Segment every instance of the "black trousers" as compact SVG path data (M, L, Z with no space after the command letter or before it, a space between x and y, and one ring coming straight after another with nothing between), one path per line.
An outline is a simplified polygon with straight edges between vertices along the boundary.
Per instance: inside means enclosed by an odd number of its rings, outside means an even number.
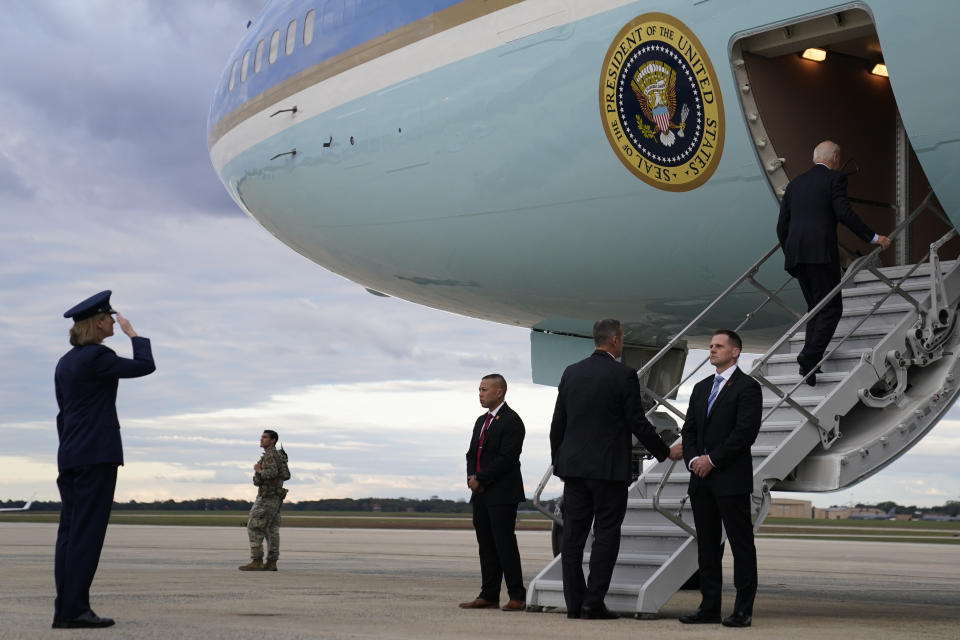
M117 464L101 464L61 470L57 480L62 504L55 553L55 579L57 596L55 602L55 618L72 619L90 610L89 592L98 564L112 507L117 474Z
M579 612L584 605L595 610L602 608L610 583L620 548L620 529L626 513L628 483L576 478L566 478L564 483L563 502L563 513L564 523L561 542L561 557L565 601L568 612ZM584 546L593 524L594 538L589 566L589 580L585 580L583 569L583 558Z
M734 582L737 592L734 610L751 616L758 583L756 553L750 509L750 495L716 496L707 481L700 483L691 500L697 536L702 601L700 606L707 612L720 614L721 607L722 571L721 565L723 550L721 540L722 532L721 523L726 530L728 543L732 551L734 560Z
M806 326L805 343L801 352L814 363L818 362L823 356L841 318L843 312L842 295L838 294L818 313L810 319ZM841 280L840 266L836 264L798 264L792 271L797 278L806 302L808 311L818 304Z
M482 585L479 597L494 602L500 601L501 581L505 581L510 599L526 600L526 592L523 583L520 557L515 532L515 527L518 504L487 504L484 493L474 495L472 502L473 512L473 523L478 543Z

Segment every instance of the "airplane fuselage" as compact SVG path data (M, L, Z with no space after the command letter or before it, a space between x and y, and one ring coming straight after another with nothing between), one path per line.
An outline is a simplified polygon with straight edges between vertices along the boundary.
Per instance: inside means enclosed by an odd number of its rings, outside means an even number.
M543 330L588 335L593 319L614 315L630 325L632 341L655 346L679 328L774 243L779 198L741 98L748 89L738 79L735 43L751 34L842 9L858 8L873 19L892 90L903 126L929 183L954 223L960 221L958 94L953 66L960 55L960 40L952 35L955 6L948 3L853 2L629 2L621 0L423 1L296 0L269 3L248 29L228 62L210 110L208 138L213 165L236 203L284 243L315 262L370 289L459 314ZM754 299L733 300L716 324L736 325ZM638 66L621 75L631 55L663 57L666 71ZM843 138L845 131L809 131L809 149L824 137ZM773 286L783 276L777 263L763 273ZM761 325L781 326L790 318L772 313ZM793 174L810 165L808 158L790 158ZM616 78L637 84L618 96ZM610 118L629 101L634 111ZM275 31L276 61L270 62Z

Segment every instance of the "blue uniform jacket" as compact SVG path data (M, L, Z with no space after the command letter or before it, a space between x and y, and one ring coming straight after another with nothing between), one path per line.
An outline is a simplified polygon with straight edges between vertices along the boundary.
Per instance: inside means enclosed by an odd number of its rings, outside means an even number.
M115 405L119 378L131 378L145 376L155 370L149 338L133 337L133 359L119 357L114 351L104 345L87 345L74 347L59 360L55 374L55 391L58 404L57 427L59 439L58 466L60 470L105 463L124 464L119 422Z

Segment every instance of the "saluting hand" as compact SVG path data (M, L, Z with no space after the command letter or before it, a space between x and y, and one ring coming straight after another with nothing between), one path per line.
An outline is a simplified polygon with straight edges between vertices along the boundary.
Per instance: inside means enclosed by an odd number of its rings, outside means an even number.
M132 326L128 320L118 312L116 315L116 319L120 326L122 330L127 336L132 338L138 335L132 327Z

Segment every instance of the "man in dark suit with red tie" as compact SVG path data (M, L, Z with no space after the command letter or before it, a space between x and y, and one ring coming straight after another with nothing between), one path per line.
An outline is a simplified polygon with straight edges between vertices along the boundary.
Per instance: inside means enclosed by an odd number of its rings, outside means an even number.
M681 432L684 459L691 472L688 490L696 526L702 600L699 609L678 619L684 624L721 623L721 563L723 551L721 526L725 529L734 559L734 582L737 592L733 613L722 621L726 627L747 627L751 625L754 599L757 589L757 566L751 515L751 496L753 489L753 472L751 448L759 432L762 409L762 392L758 382L738 368L737 361L743 345L739 335L729 330L719 330L711 337L710 360L717 373L695 384Z
M482 587L478 598L458 605L466 609L498 608L502 580L506 583L509 599L502 611L523 611L526 593L523 583L520 557L515 532L515 526L518 506L525 498L520 466L520 456L525 435L525 428L520 416L505 403L506 381L501 374L490 374L482 378L479 387L479 403L488 411L476 419L466 459L467 467L467 484L472 493L473 523L478 543L481 568Z
M596 321L593 330L596 351L587 358L567 367L561 378L550 433L552 460L555 475L564 481L563 502L563 527L561 545L564 594L568 618L611 619L619 617L605 607L604 600L609 587L620 546L620 529L626 513L628 488L632 478L632 434L659 460L681 458L681 445L669 448L645 416L637 372L619 361L623 350L624 329L616 318ZM594 536L589 567L589 580L585 580L583 569L583 551L592 523Z
M809 310L816 306L841 280L841 270L838 249L837 224L841 222L865 242L881 245L885 249L890 246L890 238L876 234L854 213L847 196L847 178L840 170L840 146L828 140L817 145L813 154L814 167L791 181L784 194L777 225L777 233L785 258L785 270L798 280ZM843 313L842 297L838 294L807 322L804 346L797 357L801 376L806 376L822 358ZM814 386L816 382L815 372L807 378L808 385Z

